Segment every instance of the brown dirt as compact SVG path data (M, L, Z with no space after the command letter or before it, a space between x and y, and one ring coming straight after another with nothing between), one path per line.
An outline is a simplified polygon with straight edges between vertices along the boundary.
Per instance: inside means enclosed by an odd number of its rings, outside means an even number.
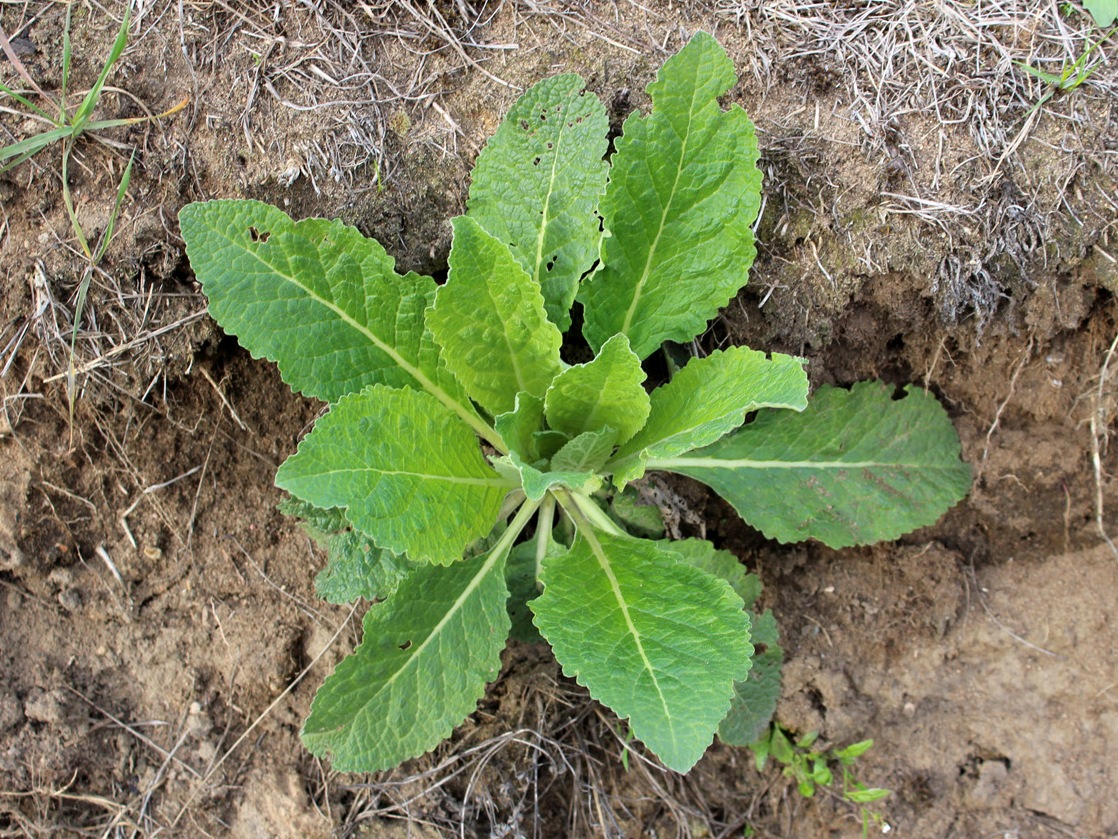
M720 500L682 480L676 488L706 523L708 534L761 574L789 651L779 720L837 746L872 736L877 744L857 765L859 779L895 792L876 807L898 837L1117 837L1118 633L1111 618L1118 560L1096 531L1096 476L1106 511L1118 509L1113 449L1115 359L1098 401L1100 371L1118 328L1114 233L1118 128L1106 87L1118 73L1052 100L1020 147L1000 164L989 153L995 126L1013 139L1033 102L1006 88L1005 111L953 122L963 103L874 111L858 63L841 51L810 52L809 23L782 23L746 3L683 4L659 13L631 4L564 4L561 9L499 8L466 20L471 4L434 3L471 57L468 63L435 32L391 34L420 24L382 3L287 8L248 4L153 2L134 24L132 43L109 81L158 112L189 94L190 107L167 121L104 132L119 148L83 141L70 171L78 218L91 237L104 228L130 148L138 163L115 237L93 282L76 343L77 403L70 425L65 381L76 290L84 272L59 187L57 146L0 179L0 394L0 835L215 836L659 835L861 836L859 810L828 793L806 801L774 768L756 774L749 752L718 746L685 778L626 753L616 721L561 676L549 655L530 647L510 647L503 675L471 719L433 755L377 777L340 776L302 750L297 734L318 682L358 639L360 614L316 600L311 581L324 559L298 527L277 513L273 474L322 408L290 394L271 365L253 361L209 321L177 235L176 210L193 199L237 196L267 199L296 216L340 216L381 240L405 270L445 269L450 217L462 209L471 161L516 94L478 69L522 87L560 68L580 71L620 125L668 51L680 45L680 27L716 29L744 74L732 97L753 114L761 140L767 193L752 281L700 344L740 343L810 356L813 384L874 378L927 385L949 408L977 477L972 495L938 524L889 545L847 551L769 543L740 523ZM38 48L23 61L45 90L60 85L61 4L0 4L0 23ZM74 7L75 90L91 84L117 27L99 8ZM101 104L105 118L140 113L133 99L110 91ZM27 120L0 110L0 145L29 131ZM1091 415L1099 421L1101 472L1092 465ZM326 84L369 72L350 88Z

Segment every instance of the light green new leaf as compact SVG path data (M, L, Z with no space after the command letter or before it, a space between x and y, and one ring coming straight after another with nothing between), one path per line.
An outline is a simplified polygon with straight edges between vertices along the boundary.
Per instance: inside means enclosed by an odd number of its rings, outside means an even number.
M743 423L746 413L762 407L788 408L799 411L807 405L808 382L801 359L777 353L768 358L765 353L744 347L733 347L702 358L694 358L669 382L652 392L650 419L636 436L619 449L611 465L617 482L622 484L643 474L644 459L670 457L713 442Z
M395 390L377 384L337 402L277 472L276 485L319 508L344 507L347 520L372 538L379 547L420 560L446 565L459 559L467 546L490 532L511 482L497 475L484 459L473 432L431 396L416 390Z
M579 293L585 308L584 335L595 350L616 333L628 335L634 352L643 359L665 340L685 342L696 336L745 283L756 252L751 227L759 209L761 176L757 168L758 148L752 124L738 105L723 112L717 100L736 83L732 62L710 34L698 33L682 51L667 61L649 90L653 103L650 116L633 115L625 121L623 136L617 140L607 192L600 206L608 236L602 242L602 266Z
M582 526L569 552L545 559L542 570L543 595L531 603L539 628L567 673L589 689L591 695L630 721L631 730L668 766L683 773L692 767L703 754L730 705L734 681L746 678L752 652L749 623L740 599L725 582L688 565L655 543L612 535Z
M338 221L308 219L297 223L280 210L257 201L233 200L189 204L180 212L180 224L191 265L207 296L212 317L254 356L275 360L285 381L296 391L331 402L372 384L426 389L461 415L476 416L457 383L440 363L438 349L424 325L424 314L437 289L433 279L412 273L402 276L394 271L394 261L379 244Z
M427 323L443 351L446 364L455 373L471 397L493 416L513 411L517 394L523 392L542 397L562 366L558 352L563 338L555 325L547 319L539 287L515 260L508 247L467 216L454 219L454 236L449 259L449 275L446 284L438 289L432 309L427 314Z
M564 445L551 459L551 468L556 471L599 471L612 454L617 440L617 431L608 426L600 430L584 432Z
M349 603L361 598L372 600L387 598L416 565L404 556L396 556L390 551L378 548L369 537L352 527L338 508L322 510L296 498L288 498L278 506L283 514L304 519L303 525L315 542L327 551L328 565L315 577L315 589L318 596L329 602L339 604Z
M386 769L427 752L451 734L453 728L474 710L488 683L497 676L510 625L506 604L505 561L510 540L497 545L490 554L444 567L426 565L417 567L388 600L372 606L365 616L363 641L353 654L344 659L318 691L302 732L303 743L316 755L331 757L334 770L367 772Z
M589 469L571 469L559 471L551 468L537 467L524 461L514 450L508 455L494 461L494 467L504 476L514 476L528 499L534 502L541 501L549 490L559 487L595 492L601 487L602 478Z
M476 160L466 213L496 238L510 246L511 253L542 290L549 319L565 332L570 324L570 310L580 279L597 258L600 233L597 206L606 185L608 120L603 106L594 95L585 91L583 79L575 75L559 75L534 85L516 102Z
M971 480L970 467L960 459L960 441L945 411L931 394L909 386L903 399L894 400L890 389L878 382L862 382L849 389L820 388L802 414L763 411L754 422L709 447L683 456L649 460L648 468L678 472L702 481L731 503L743 519L770 538L789 543L814 538L834 548L894 539L914 529L934 522L969 491Z
M751 615L753 631L752 640L756 648L752 667L746 679L735 683L735 692L729 713L719 726L718 735L723 742L735 746L748 746L759 739L771 722L781 695L781 670L785 654L779 643L779 629L773 614L767 610L759 615Z
M515 452L524 463L539 465L542 458L537 434L543 426L544 408L544 398L521 392L517 395L513 409L496 417L494 421L494 427L501 436L510 452Z
M642 386L646 376L637 357L629 347L628 338L618 334L605 343L595 359L587 363L570 367L557 376L548 390L545 399L545 412L549 427L568 434L572 439L587 431L599 431L608 425L617 431L617 443L623 443L639 431L648 418L650 407L649 396Z

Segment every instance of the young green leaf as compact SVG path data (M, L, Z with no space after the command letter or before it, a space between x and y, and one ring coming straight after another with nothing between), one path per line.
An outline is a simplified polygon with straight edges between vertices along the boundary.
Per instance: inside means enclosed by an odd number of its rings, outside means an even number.
M903 399L894 400L889 389L878 382L862 382L849 389L821 388L801 415L777 411L762 412L754 422L707 448L679 457L649 460L648 468L678 472L704 482L732 504L742 518L769 537L786 543L814 538L834 548L894 539L916 528L932 523L970 491L971 468L960 459L960 442L948 416L933 395L909 386Z
M426 322L444 352L445 363L457 376L471 397L493 416L513 411L518 392L542 396L563 365L558 354L562 337L557 327L547 319L539 287L515 260L506 245L488 233L469 216L454 219L454 235L449 260L449 275L446 284L438 289Z
M643 474L645 460L650 457L665 458L714 442L744 422L746 413L762 407L780 407L801 411L807 404L808 383L802 359L777 353L771 355L743 347L732 347L724 351L716 351L704 358L694 358L669 382L652 392L651 411L647 424L617 452L610 466L617 482L621 485Z
M303 525L313 539L328 552L328 565L315 577L315 590L319 597L329 602L339 604L349 603L361 598L372 600L387 598L416 565L405 557L377 547L370 538L351 526L340 509L321 510L301 500L290 497L279 505L280 511L287 515L304 519Z
M582 78L567 74L547 79L531 87L515 104L478 157L472 176L467 214L499 240L509 245L515 259L541 288L549 318L563 332L570 326L570 310L580 279L598 257L599 225L596 207L605 188L608 122L604 107L594 95L585 92Z
M512 485L488 466L470 429L432 397L420 391L391 389L377 384L337 402L277 472L276 485L319 508L344 507L347 520L374 540L377 546L411 558L445 565L459 559L467 546L491 531L504 497Z
M515 476L527 498L534 502L541 501L549 490L560 487L584 490L588 492L597 491L601 486L603 479L589 469L558 470L554 468L537 467L522 460L515 450L508 455L494 461L494 465L502 475Z
M599 431L608 425L617 431L616 443L625 442L640 430L648 418L650 407L649 396L642 386L646 376L636 355L632 352L625 335L617 335L606 342L592 361L566 369L555 378L545 396L545 412L549 427L567 434L572 438L588 431Z
M551 458L551 469L557 471L599 471L612 454L617 440L617 432L609 426L597 431L586 431L568 442Z
M704 752L730 706L734 681L746 678L750 660L749 623L740 600L725 582L690 566L654 543L581 527L569 552L545 559L541 573L544 595L531 603L539 629L551 645L566 674L576 677L593 695L629 721L633 732L668 766L683 773L692 767Z
M494 423L494 427L504 440L509 451L517 454L522 462L534 465L542 465L541 461L548 457L541 454L537 433L543 427L544 409L544 398L524 392L517 395L513 409L496 417Z
M653 102L650 116L629 116L611 161L610 181L600 209L609 235L602 242L602 266L579 293L585 308L584 336L596 350L617 333L628 336L634 352L643 359L665 340L687 341L696 336L745 283L756 252L751 227L759 208L761 177L756 165L758 148L752 124L739 106L723 112L717 100L736 83L732 63L712 36L699 32L681 52L667 61L649 90Z
M440 362L439 351L424 326L424 313L436 293L434 280L411 273L402 277L394 271L394 261L377 242L338 222L312 218L297 223L280 210L257 201L237 200L189 204L180 213L181 230L192 266L209 301L210 314L250 352L276 362L285 381L296 391L331 402L372 384L425 389L457 413L477 418L460 388Z
M453 728L474 710L488 683L496 677L511 623L506 608L505 560L511 540L503 540L487 555L446 567L427 565L417 567L388 600L372 606L365 616L363 641L353 654L344 659L319 689L301 734L306 747L315 755L331 757L335 771L373 771L389 768L428 751L451 734Z

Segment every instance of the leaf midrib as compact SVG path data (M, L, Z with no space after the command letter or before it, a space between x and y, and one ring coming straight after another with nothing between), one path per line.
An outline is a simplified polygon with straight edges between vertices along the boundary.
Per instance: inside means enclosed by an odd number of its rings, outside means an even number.
M666 226L666 222L676 197L686 158L689 140L692 133L691 129L695 118L695 104L699 91L698 83L692 85L691 101L688 110L687 129L682 139L675 178L667 201L663 210L659 227L650 247L641 276L634 290L633 298L627 311L620 332L628 336L643 290L649 279L656 252ZM655 115L650 115L647 119L652 120Z
M503 452L505 448L502 439L469 409L428 378L420 369L409 362L393 347L382 340L371 330L354 318L332 301L328 300L263 258L256 250L243 247L224 230L210 223L210 231L226 240L231 248L249 255L274 275L299 289L311 299L333 312L344 322L361 334L378 349L388 355L403 371L409 375L425 390L460 417L478 434Z
M579 528L590 547L591 552L606 576L640 657L655 687L672 740L673 750L678 750L678 745L676 727L672 725L673 717L655 669L644 648L642 636L632 619L628 604L621 590L620 585L613 571L608 558L595 536L592 527Z

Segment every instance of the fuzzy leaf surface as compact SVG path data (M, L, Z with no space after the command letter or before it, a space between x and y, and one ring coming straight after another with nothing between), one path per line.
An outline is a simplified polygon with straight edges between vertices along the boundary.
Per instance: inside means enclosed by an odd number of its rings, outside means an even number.
M677 55L667 60L649 91L653 106L649 116L630 115L612 158L611 178L600 208L609 235L602 242L602 266L579 293L585 308L584 335L595 350L616 333L628 335L634 353L643 359L665 340L686 342L702 331L710 319L744 286L756 252L751 227L759 209L761 176L757 168L758 148L752 124L738 105L723 112L717 99L736 83L732 62L710 34L698 33Z
M443 351L445 360L472 398L493 416L513 411L517 394L523 392L542 397L562 366L559 355L562 334L547 317L539 287L516 261L506 245L488 233L473 218L461 217L454 219L454 235L449 260L449 274L446 284L438 289L432 309L427 313L427 323Z
M339 605L361 599L384 599L394 591L401 580L409 574L415 564L403 556L396 556L392 552L377 547L370 538L351 526L340 509L321 510L297 498L288 498L279 505L280 512L303 519L303 524L309 535L327 552L328 564L315 578L315 590L320 598Z
M412 273L401 276L394 271L394 261L377 242L338 221L311 219L296 222L276 208L253 200L231 200L189 204L180 212L180 224L191 265L209 301L210 314L256 358L264 357L277 363L284 380L296 391L331 402L372 384L425 389L463 413L474 414L462 390L440 361L440 352L424 324L424 313L435 293L435 280Z
M510 483L486 464L472 430L427 393L375 385L338 401L300 444L297 452L280 467L275 483L293 495L321 508L344 507L346 519L373 539L378 547L419 560L447 564L459 559L467 546L490 532Z
M585 91L582 78L568 74L549 78L531 87L515 104L478 157L472 175L467 214L498 239L507 244L519 264L541 287L548 318L564 332L570 326L570 310L580 279L598 256L599 227L597 208L606 183L608 121L604 107L594 95Z
M311 753L332 758L333 768L340 771L378 771L427 752L451 734L453 728L474 710L488 683L497 676L510 625L506 604L508 594L504 574L507 546L498 546L489 554L445 567L429 565L418 566L389 599L370 608L365 617L363 641L353 654L344 659L318 691L301 735Z
M632 731L668 766L682 773L700 759L729 708L734 681L745 678L750 665L749 622L740 600L727 583L690 566L656 544L581 527L570 551L544 560L542 571L543 595L531 603L538 626L567 675L575 677L596 698L630 721Z
M933 395L909 386L903 399L893 400L890 389L878 382L862 382L848 390L830 387L819 389L803 413L762 412L752 424L706 448L678 457L649 461L648 468L677 472L704 482L731 503L744 520L771 538L788 543L813 538L835 548L894 539L916 528L931 524L969 492L972 471L960 458L960 441L949 418Z
M703 358L694 358L667 383L654 390L651 396L651 411L647 424L616 453L612 464L619 483L643 475L643 462L650 457L666 458L712 443L743 423L746 413L765 407L789 408L800 412L807 404L808 382L801 358L775 353L771 356L745 347L732 347L724 351L716 351Z
M570 367L557 376L548 390L545 399L545 411L549 427L567 434L572 438L589 431L600 431L607 426L616 430L618 444L628 440L643 427L649 415L650 399L642 385L646 376L636 355L632 352L625 335L617 335L606 342L593 361Z

